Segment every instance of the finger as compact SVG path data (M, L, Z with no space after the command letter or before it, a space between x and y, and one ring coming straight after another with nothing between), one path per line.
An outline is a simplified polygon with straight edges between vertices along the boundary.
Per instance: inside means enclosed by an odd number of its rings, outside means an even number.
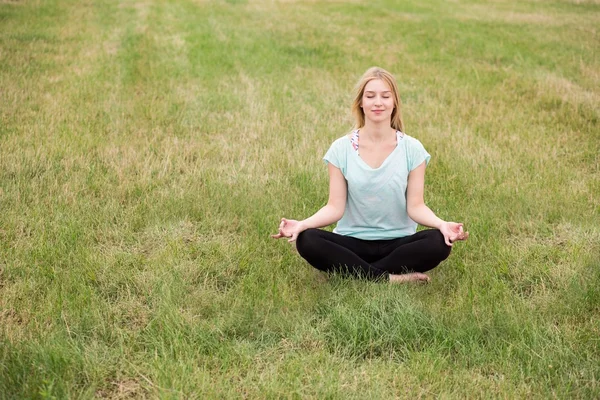
M279 230L278 234L272 236L278 236L275 238L288 237L290 236L286 235L284 231L282 230L284 229L279 228Z
M288 241L290 243L295 242L297 238L298 235L295 232Z
M277 239L281 238L282 237L281 233L276 234L270 235L272 238Z
M452 247L453 244L451 242L448 236L444 235L444 239L447 246Z
M468 232L465 232L464 234L460 236L459 240L463 240L463 241L468 239L469 235Z

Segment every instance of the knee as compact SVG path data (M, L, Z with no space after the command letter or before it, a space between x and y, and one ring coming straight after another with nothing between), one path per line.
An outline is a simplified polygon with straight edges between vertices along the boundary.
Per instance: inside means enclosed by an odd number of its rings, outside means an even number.
M433 240L432 241L432 252L442 261L446 259L450 255L452 247L447 245L445 242L445 239L443 235L438 229L432 231Z
M303 256L311 251L314 247L318 239L319 235L319 230L315 228L311 228L304 231L299 234L296 240L296 247L299 253Z

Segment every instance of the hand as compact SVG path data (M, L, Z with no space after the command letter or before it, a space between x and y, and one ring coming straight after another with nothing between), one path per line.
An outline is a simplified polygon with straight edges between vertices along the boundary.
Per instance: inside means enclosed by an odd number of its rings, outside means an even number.
M462 223L450 222L444 222L439 229L444 236L445 242L448 246L453 246L453 242L463 240L467 240L469 236L469 233L464 231Z
M300 233L305 230L300 221L294 220L290 220L282 218L279 226L278 233L270 236L273 238L278 239L284 237L290 238L287 242L294 242L297 238Z

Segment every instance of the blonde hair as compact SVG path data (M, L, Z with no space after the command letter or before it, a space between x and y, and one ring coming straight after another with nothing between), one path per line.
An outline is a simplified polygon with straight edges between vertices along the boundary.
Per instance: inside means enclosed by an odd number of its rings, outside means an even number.
M382 80L390 87L394 101L394 109L391 115L391 127L404 133L401 111L401 104L399 92L396 81L393 75L384 69L377 67L370 67L363 75L358 82L355 89L356 94L352 106L352 112L355 117L356 123L354 128L357 129L364 127L365 123L365 115L361 105L365 87L370 80L378 79Z

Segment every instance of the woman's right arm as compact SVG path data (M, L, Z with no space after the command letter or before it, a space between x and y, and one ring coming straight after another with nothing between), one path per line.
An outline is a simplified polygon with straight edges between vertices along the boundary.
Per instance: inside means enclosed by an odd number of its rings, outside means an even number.
M304 229L325 227L338 221L342 218L345 208L347 196L347 183L340 169L330 163L328 164L329 180L329 196L328 203L312 216L300 222Z
M328 162L329 182L329 198L327 204L309 218L299 221L282 218L279 228L278 234L271 236L275 238L288 237L290 242L295 241L298 235L303 231L307 229L324 227L333 224L341 219L345 210L347 195L347 183L340 169L336 167L332 164Z

